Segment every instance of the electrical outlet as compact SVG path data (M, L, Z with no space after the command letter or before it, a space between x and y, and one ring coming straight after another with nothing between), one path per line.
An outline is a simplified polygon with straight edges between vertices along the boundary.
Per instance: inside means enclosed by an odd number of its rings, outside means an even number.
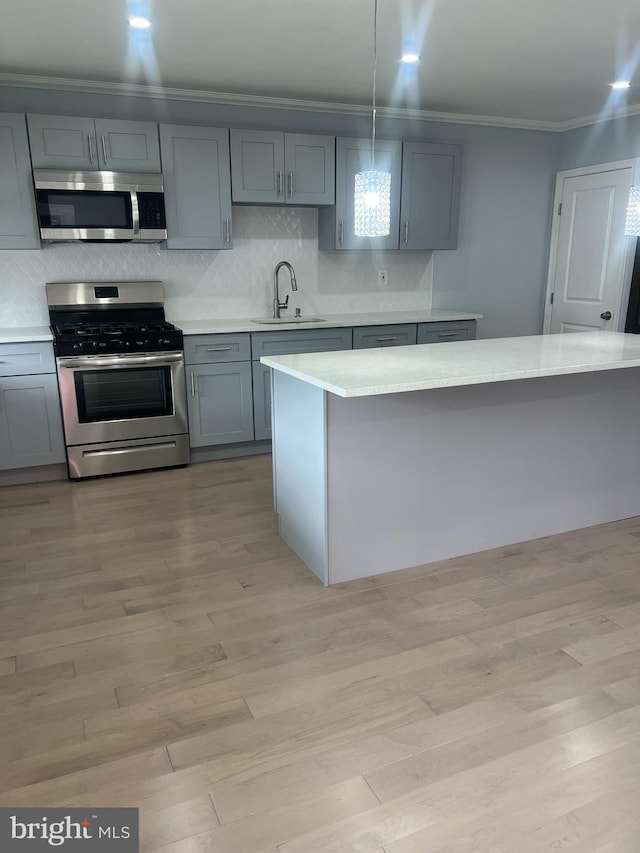
M388 270L384 269L378 269L378 281L379 287L383 287L387 285L388 277Z

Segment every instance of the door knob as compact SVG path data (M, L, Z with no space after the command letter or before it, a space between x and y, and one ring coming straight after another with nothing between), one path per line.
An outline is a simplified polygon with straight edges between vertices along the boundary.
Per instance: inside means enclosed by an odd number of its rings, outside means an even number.
M612 314L610 311L606 311L600 314L600 318L607 321L611 319L612 318Z

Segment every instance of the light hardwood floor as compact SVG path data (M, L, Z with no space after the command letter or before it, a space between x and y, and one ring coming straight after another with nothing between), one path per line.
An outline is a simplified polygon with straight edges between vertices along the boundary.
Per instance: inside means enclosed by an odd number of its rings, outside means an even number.
M278 538L271 503L271 457L266 456L100 480L0 488L0 804L4 806L139 806L143 852L148 853L530 853L537 851L636 853L640 850L640 518L325 589Z

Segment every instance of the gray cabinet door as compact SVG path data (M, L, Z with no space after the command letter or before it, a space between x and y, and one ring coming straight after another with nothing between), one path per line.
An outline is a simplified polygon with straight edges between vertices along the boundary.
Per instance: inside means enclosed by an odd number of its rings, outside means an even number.
M219 249L232 248L231 231L231 191L229 157L229 133L227 129L166 125L160 126L160 135L165 191L165 203L168 235L167 249Z
M467 320L465 321L452 321L433 323L426 323L418 324L417 331L417 344L443 343L448 341L467 340L472 340L476 338L476 320Z
M110 171L125 172L161 172L158 136L158 127L156 123L106 119L95 119L95 128L100 168Z
M400 226L400 250L413 250L455 249L457 244L460 190L462 146L451 145L405 142L403 146Z
M243 130L232 130L230 134L232 192L233 202L256 203L285 203L284 146L284 135L280 132Z
M33 114L27 117L32 164L33 168L95 170L99 169L97 148L95 136L94 118L58 116Z
M398 248L402 145L399 141L377 141L375 149L375 168L391 172L391 217L390 234L386 237L371 238L355 236L354 205L355 175L371 168L371 139L340 138L336 139L336 195L334 208L319 209L319 248L326 250L368 249L383 250L393 250Z
M252 374L250 362L233 362L202 365L192 365L187 368L190 393L188 398L189 408L190 440L191 447L203 447L252 440L254 436L252 390Z
M141 172L160 172L160 157L157 127L155 123L77 117L30 114L27 118L33 168L124 171Z
M256 440L265 439L271 439L272 435L271 422L271 369L258 362L253 362L253 389L254 411L254 434Z
M286 200L287 204L310 205L333 205L335 201L335 138L319 135L297 134L286 133L284 137L286 182Z
M57 379L55 374L0 377L0 469L4 470L65 462L65 453Z
M19 114L0 114L0 249L19 249L40 248L39 230L36 216L33 185L31 175L31 166L25 120L24 116Z

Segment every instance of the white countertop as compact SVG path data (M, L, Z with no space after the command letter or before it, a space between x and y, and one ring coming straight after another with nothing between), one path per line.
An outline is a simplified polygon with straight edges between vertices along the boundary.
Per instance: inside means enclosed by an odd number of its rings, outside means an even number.
M322 318L322 322L262 324L253 319L220 319L184 320L168 318L187 335L268 331L319 328L328 328L357 326L471 320L481 319L483 315L476 313L433 309L435 310L384 312L353 314L319 314L314 315Z
M640 367L640 336L613 332L585 332L538 336L462 341L423 345L262 357L261 363L342 397L366 396L532 378L635 367Z
M9 343L37 342L38 341L53 341L53 336L48 326L31 326L28 327L0 328L0 344Z

